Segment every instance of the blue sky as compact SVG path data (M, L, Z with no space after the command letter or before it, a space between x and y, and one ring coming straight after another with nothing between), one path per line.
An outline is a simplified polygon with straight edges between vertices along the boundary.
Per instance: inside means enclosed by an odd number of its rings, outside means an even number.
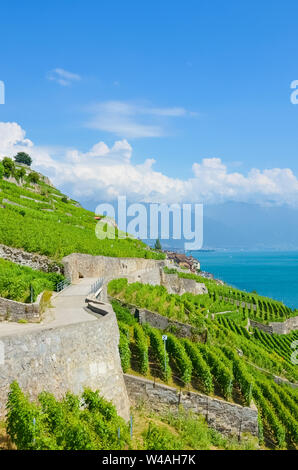
M238 172L245 177L252 168L257 168L263 177L263 170L290 168L294 175L298 175L297 143L298 127L298 107L290 103L290 83L298 77L298 3L290 0L211 1L91 1L71 0L38 2L31 0L25 2L12 0L1 3L1 55L0 78L6 85L6 104L0 106L0 123L15 122L26 132L26 137L34 143L34 155L47 152L56 162L72 160L65 155L69 149L76 149L76 161L82 157L87 167L91 147L102 140L108 147L104 158L131 165L128 171L133 172L136 165L143 165L140 171L148 176L141 186L148 186L145 194L139 187L130 196L153 198L159 185L170 186L168 199L164 192L160 197L173 201L177 178L179 198L190 198L189 192L201 194L197 184L188 183L194 174L193 164L208 158L207 168L216 168L217 175L206 189L209 173L199 167L195 178L205 178L203 195L208 200L229 200L229 191L223 195L223 187L216 193L219 172L225 172L223 186L231 184L231 199L264 201L268 198L278 203L279 190L287 195L279 201L297 204L298 181L284 172L267 175L268 190L262 192L260 177L256 183L256 192L253 196L254 177L244 183L247 187L243 195L236 182ZM67 180L54 175L58 170L37 156L36 166L52 176L55 183L84 198L101 198L102 194L75 187L75 174ZM115 141L127 141L130 147L130 157L123 157L123 145L112 150ZM20 141L0 147L0 154L20 147ZM143 167L145 159L154 159L153 172ZM110 197L116 194L114 182L109 182ZM280 180L282 188L270 190L270 185L278 186ZM85 185L97 185L86 177ZM156 180L150 193L150 180ZM121 191L128 191L123 183Z

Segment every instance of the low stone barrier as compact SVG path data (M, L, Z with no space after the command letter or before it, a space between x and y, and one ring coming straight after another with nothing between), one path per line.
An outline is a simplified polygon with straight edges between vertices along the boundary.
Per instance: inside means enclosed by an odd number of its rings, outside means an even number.
M42 298L44 293L40 293L35 303L24 303L0 297L0 321L8 321L17 322L21 320L32 322L39 322L41 319L41 308Z
M298 316L295 316L290 318L283 322L270 322L267 324L265 324L249 319L249 325L253 328L257 328L269 334L286 334L290 333L290 332L298 329Z
M167 317L151 311L147 309L138 307L135 305L125 302L120 299L109 296L107 298L108 301L115 300L119 302L124 307L128 309L133 316L137 318L140 324L144 324L147 323L153 327L162 330L166 330L170 331L177 336L181 337L185 337L192 338L198 335L201 336L203 332L205 336L205 331L200 331L194 326L171 319Z
M273 375L273 379L275 382L276 383L280 385L281 383L281 385L285 384L289 386L294 389L296 389L298 388L298 384L294 383L291 382L286 379L283 378L275 375Z
M195 295L209 293L204 283L197 283L194 279L181 278L176 274L165 274L163 268L169 264L167 260L158 260L138 258L117 258L74 253L63 258L64 272L65 276L75 282L81 277L103 277L105 286L110 280L122 277L126 277L129 282L138 282L164 286L170 293L182 295L187 291Z
M153 327L162 330L172 330L177 336L184 337L193 337L197 333L196 328L190 325L182 323L177 321L171 320L167 317L161 315L150 311L146 309L138 309L137 315L138 315L140 324L149 323Z
M176 294L181 295L187 292L193 293L194 295L203 294L208 294L208 290L204 283L197 283L194 279L182 278L175 274L166 274L162 269L161 274L161 284L167 289L170 294Z
M269 334L287 334L294 330L298 330L298 316L293 316L295 317L291 317L283 322L269 322L266 324L258 322L254 320L248 319L249 324L247 325L253 328L257 328ZM249 309L253 308L253 310L256 310L256 305L245 302L227 298L228 297L219 296L219 298L243 308L247 307Z
M244 433L249 433L254 436L258 436L258 411L254 404L250 407L243 407L239 405L214 398L202 394L191 392L183 392L175 388L160 384L147 379L127 374L124 374L125 383L129 398L135 404L141 404L150 405L150 408L158 412L176 411L180 405L185 409L204 416L209 426L226 435L236 435L241 437Z
M107 280L122 277L128 277L131 282L139 281L145 283L160 284L160 267L164 266L165 262L157 260L140 258L121 258L100 256L96 256L85 254L73 253L63 258L62 262L64 266L64 274L74 282L83 277L103 277Z

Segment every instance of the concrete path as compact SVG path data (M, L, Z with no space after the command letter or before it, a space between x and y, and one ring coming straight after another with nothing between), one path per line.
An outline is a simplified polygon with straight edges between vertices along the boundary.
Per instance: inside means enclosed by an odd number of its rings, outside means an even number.
M71 285L59 293L53 295L51 301L53 308L49 308L43 315L43 320L39 323L26 323L26 324L11 322L0 322L0 337L18 334L24 334L34 331L64 326L70 324L96 320L96 315L89 313L85 310L86 305L85 300L91 288L91 286L98 278L84 278L79 280L79 282Z

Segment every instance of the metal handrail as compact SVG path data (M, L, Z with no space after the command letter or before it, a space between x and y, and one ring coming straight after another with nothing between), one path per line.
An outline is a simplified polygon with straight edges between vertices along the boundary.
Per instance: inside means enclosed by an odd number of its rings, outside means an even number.
M56 286L56 290L57 292L61 292L63 290L71 284L71 280L68 278L64 279L64 280L59 282Z
M100 278L95 282L91 285L91 288L89 292L89 295L92 294L96 293L99 289L103 286L104 278L100 277L102 278Z

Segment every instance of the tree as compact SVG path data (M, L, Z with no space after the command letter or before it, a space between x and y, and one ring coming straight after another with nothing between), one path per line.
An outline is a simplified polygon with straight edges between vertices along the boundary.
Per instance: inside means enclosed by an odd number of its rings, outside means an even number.
M159 250L163 249L162 248L161 244L159 239L157 239L154 246L154 249Z
M24 168L20 168L15 171L15 177L17 181L22 180L26 174L26 172Z
M4 168L4 175L7 179L8 178L14 174L15 169L15 165L12 159L8 157L4 157L2 161L2 164Z
M34 172L31 172L28 176L28 181L32 183L38 183L39 181L39 175L38 173L33 171Z
M4 173L4 168L1 162L0 163L0 181L3 177Z
M32 162L30 155L24 152L18 152L16 156L14 158L17 163L21 163L25 164L29 166L31 166Z

